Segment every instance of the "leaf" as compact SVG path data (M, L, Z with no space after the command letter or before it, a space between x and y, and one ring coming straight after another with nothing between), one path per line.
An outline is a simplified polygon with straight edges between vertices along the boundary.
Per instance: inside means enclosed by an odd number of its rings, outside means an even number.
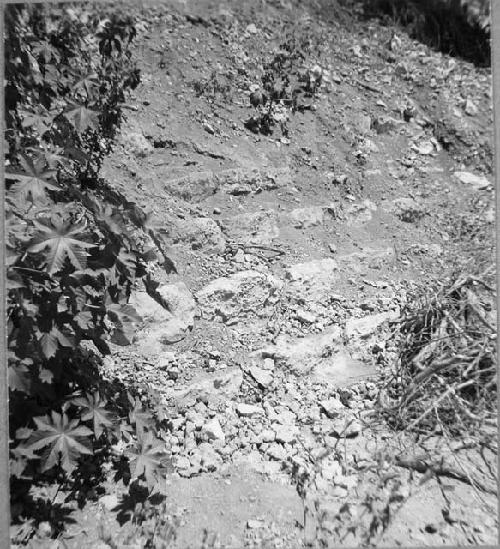
M134 336L137 323L142 321L142 319L130 304L118 304L112 303L107 309L107 314L109 318L113 323L115 328L113 331L111 338L113 343L124 346L130 345Z
M45 220L41 222L33 221L39 232L33 239L27 251L30 253L38 253L47 250L47 254L45 263L47 272L53 274L61 270L67 257L76 269L85 269L87 254L83 249L95 247L95 245L81 240L86 226L83 222L72 227L69 222L50 221Z
M8 369L8 373L9 385L10 390L17 390L26 394L30 394L31 390L32 382L28 367L25 365L18 363L9 365Z
M49 130L53 122L53 116L47 113L43 108L39 108L37 112L24 111L20 111L22 118L21 124L23 128L34 128L37 132L39 136L43 136L44 133Z
M78 133L84 133L88 128L97 129L99 124L99 112L91 110L82 105L76 104L70 104L69 108L63 113L66 118L72 125Z
M74 320L77 324L82 330L88 330L92 328L93 326L93 317L91 312L87 311L80 311L74 318Z
M35 451L47 448L46 454L42 460L42 472L48 470L57 465L59 458L61 459L61 466L66 473L71 473L77 465L78 458L83 455L93 455L88 439L92 435L92 431L86 427L79 424L79 419L69 420L66 414L59 414L56 412L52 412L50 417L46 416L32 418L36 425L37 429L30 438L27 444L27 449Z
M25 173L20 173L8 171L5 175L6 179L18 181L8 190L14 194L15 199L23 203L29 200L32 202L43 200L46 196L46 191L50 190L59 192L63 190L56 185L50 182L54 177L55 171L46 169L45 158L41 157L34 162L27 155L21 155L20 161Z
M81 416L81 420L86 421L92 420L93 424L94 434L97 440L106 429L112 429L114 426L114 421L115 417L113 413L105 409L105 401L102 400L98 391L93 392L95 393L72 399L70 402L76 406L85 409Z
M149 488L154 488L157 483L160 471L162 467L162 461L167 455L165 451L165 443L154 437L151 432L146 432L138 444L137 451L128 452L128 456L130 460L130 468L132 480L144 476Z
M43 354L45 358L49 359L55 356L59 347L58 341L56 336L51 332L44 332L39 339Z

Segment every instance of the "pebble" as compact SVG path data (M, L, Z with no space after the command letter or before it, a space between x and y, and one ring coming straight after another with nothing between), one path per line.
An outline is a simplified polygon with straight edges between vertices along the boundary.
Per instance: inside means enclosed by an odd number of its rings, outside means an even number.
M341 412L345 410L345 407L339 399L334 397L328 398L330 399L320 401L320 404L323 409L328 417L333 419L339 416Z
M219 421L218 419L212 419L204 424L202 428L202 434L205 434L209 440L217 440L225 442L225 436Z
M264 409L259 406L252 405L243 403L239 403L236 408L237 412L240 416L247 417L251 417L264 414Z
M298 428L293 425L287 425L273 424L272 427L275 433L275 437L277 442L286 443L290 443L295 441L298 434Z

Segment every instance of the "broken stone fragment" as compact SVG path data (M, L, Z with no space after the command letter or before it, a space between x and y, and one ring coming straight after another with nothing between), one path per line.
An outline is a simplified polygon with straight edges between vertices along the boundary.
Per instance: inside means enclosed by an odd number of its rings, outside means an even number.
M243 403L239 403L236 407L237 412L240 416L247 417L251 417L264 414L264 409L259 406L252 405Z

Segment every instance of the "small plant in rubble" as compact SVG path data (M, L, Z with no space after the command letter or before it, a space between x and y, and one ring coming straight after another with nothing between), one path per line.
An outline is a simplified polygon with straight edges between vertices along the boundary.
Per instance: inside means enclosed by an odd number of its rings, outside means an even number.
M314 98L322 83L323 71L319 65L315 65L311 68L305 67L306 55L312 48L312 42L308 33L300 34L291 32L275 53L271 60L264 65L264 73L261 78L261 85L253 87L250 96L250 103L259 113L251 117L245 122L245 127L256 133L271 135L275 127L279 126L283 136L287 138L289 134L288 123L290 114L312 108Z

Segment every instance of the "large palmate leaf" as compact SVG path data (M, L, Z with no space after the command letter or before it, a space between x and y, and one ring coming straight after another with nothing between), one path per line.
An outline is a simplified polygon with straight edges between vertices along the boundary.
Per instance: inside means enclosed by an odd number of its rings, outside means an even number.
M36 221L33 222L38 231L28 248L28 253L37 253L46 252L45 261L46 269L49 274L53 274L61 270L64 264L65 259L68 258L73 266L77 269L85 269L88 253L84 250L96 246L81 239L85 235L84 231L86 227L85 223L79 223L73 226L68 222L53 218L52 220Z
M137 447L134 451L129 451L128 456L130 460L131 479L136 479L144 476L149 488L153 488L157 484L162 466L162 462L167 456L165 449L165 443L153 436L152 432L145 432L140 438L138 442Z
M116 304L112 303L107 308L107 314L109 318L113 323L114 327L111 338L112 342L118 345L127 346L131 344L135 333L137 323L142 322L142 317L137 313L132 305L128 304Z
M19 111L22 117L22 124L21 122L23 128L34 128L40 136L50 129L53 122L54 116L47 112L44 108L40 106L33 112L27 110L23 111Z
M50 332L42 332L39 336L39 340L43 354L47 359L51 358L55 356L60 346L67 347L72 347L73 345L71 341L61 332L55 327L53 327Z
M84 133L88 128L97 129L99 122L99 112L88 109L86 106L78 104L70 104L67 110L65 110L64 115L78 133Z
M60 458L61 467L67 472L71 473L77 465L78 458L83 455L92 455L92 450L88 439L93 434L91 430L86 427L79 424L79 420L75 419L70 421L65 413L61 414L52 412L50 417L46 416L34 418L37 429L31 436L27 442L26 448L34 451L48 448L42 459L42 471L48 470L57 464Z
M100 437L104 430L111 429L114 427L114 421L115 417L113 413L105 409L106 402L102 400L98 391L93 392L95 393L72 399L71 403L83 409L81 416L81 420L86 421L92 420L93 424L94 432L96 438Z
M16 182L9 190L17 201L22 202L29 200L34 202L45 199L47 190L60 191L63 190L53 183L55 172L54 170L46 169L46 162L44 157L42 156L33 161L32 159L25 155L21 155L20 162L24 172L17 173L8 170L5 175L6 179L15 180Z

